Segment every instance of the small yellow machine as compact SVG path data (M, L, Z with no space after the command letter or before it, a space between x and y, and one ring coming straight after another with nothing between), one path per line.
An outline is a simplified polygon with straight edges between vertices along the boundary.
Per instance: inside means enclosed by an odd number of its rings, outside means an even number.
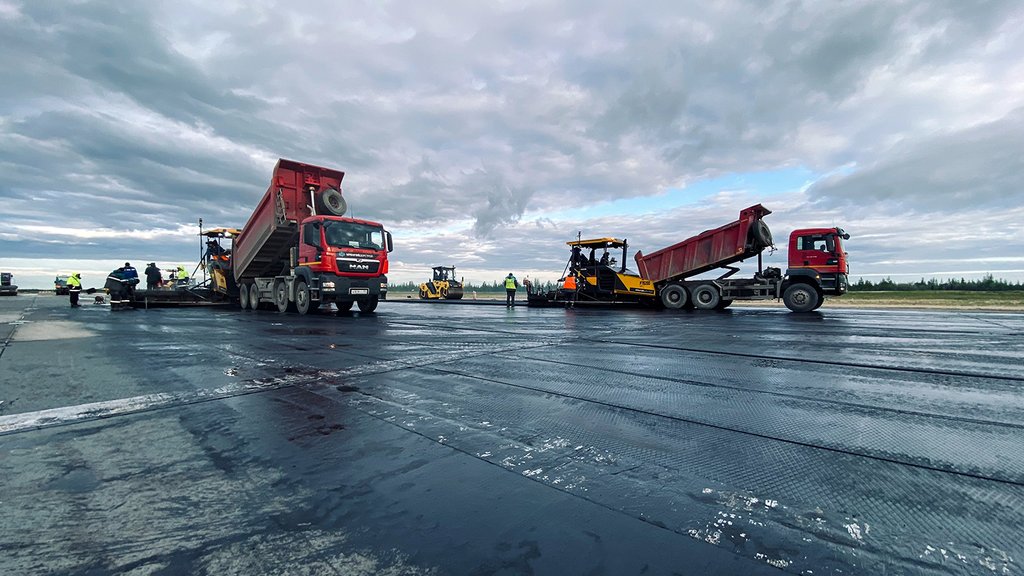
M463 283L455 279L455 267L448 267L438 266L432 268L433 274L432 280L421 284L419 288L419 297L422 299L462 299L464 293L463 288Z

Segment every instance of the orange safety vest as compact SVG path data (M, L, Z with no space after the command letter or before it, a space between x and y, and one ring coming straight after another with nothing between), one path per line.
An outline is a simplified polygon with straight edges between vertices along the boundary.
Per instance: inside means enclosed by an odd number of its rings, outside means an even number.
M563 289L568 290L576 290L577 288L576 280L575 276L570 275L565 278L563 285Z

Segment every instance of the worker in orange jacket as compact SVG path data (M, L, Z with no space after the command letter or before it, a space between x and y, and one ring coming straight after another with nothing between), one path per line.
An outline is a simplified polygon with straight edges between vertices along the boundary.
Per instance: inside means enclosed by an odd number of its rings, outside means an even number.
M563 280L561 289L563 297L566 302L567 306L573 306L576 300L577 294L578 293L577 280L575 274L569 273Z

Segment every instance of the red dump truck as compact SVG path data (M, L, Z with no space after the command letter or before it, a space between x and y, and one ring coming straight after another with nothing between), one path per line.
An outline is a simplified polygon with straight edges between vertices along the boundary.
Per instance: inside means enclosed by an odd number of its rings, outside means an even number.
M788 267L784 275L779 268L762 266L762 251L773 244L771 233L762 218L772 212L758 204L741 210L738 220L646 255L639 252L634 256L640 276L653 282L657 296L666 308L722 309L737 300L782 299L787 307L794 312L808 312L819 308L826 295L838 296L848 291L848 265L842 242L850 237L840 228L815 228L795 230L790 234L788 252ZM755 256L759 259L757 271L752 278L731 278L739 269L730 265ZM692 279L696 276L721 268L725 272L716 279Z
M233 242L231 265L242 309L255 309L264 305L275 305L279 311L294 310L301 314L333 302L340 312L350 310L355 302L362 312L372 312L387 295L388 253L393 249L392 236L380 223L343 217L348 207L340 189L344 172L288 160L280 159L274 170L269 187L246 224Z

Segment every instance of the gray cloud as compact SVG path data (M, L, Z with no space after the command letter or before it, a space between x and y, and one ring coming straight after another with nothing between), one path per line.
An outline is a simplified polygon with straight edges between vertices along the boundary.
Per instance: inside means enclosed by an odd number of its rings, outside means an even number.
M809 190L811 196L829 204L838 204L862 212L871 212L883 206L904 205L915 207L918 212L945 213L969 209L987 208L1000 210L1020 207L1024 201L1024 107L994 122L974 126L961 130L946 131L904 141L870 163L820 181Z

